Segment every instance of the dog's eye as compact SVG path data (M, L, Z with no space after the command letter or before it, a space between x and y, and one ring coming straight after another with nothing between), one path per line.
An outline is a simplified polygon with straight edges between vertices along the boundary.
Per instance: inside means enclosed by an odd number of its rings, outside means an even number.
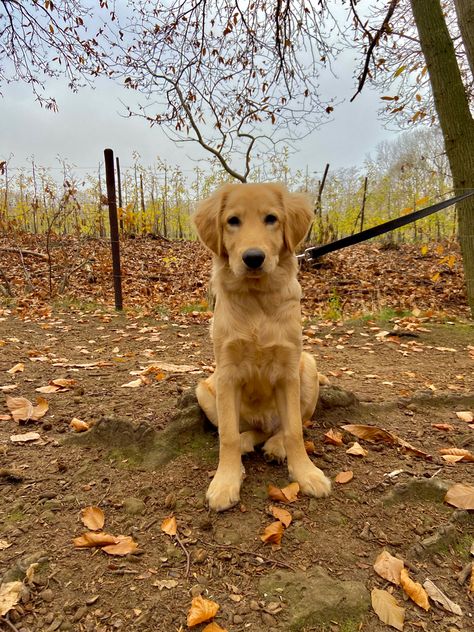
M278 220L277 216L273 214L267 214L264 219L265 224L271 225L275 224Z
M241 223L240 219L236 216L232 216L227 220L227 224L231 226L239 226Z

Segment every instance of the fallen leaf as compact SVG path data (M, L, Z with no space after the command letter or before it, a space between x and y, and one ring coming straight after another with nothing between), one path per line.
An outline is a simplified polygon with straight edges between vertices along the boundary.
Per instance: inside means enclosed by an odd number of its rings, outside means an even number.
M295 482L290 484L284 488L279 488L271 484L269 484L267 489L269 498L272 500L281 502L288 503L294 502L297 498L299 491L299 484Z
M350 424L342 426L343 429L359 438L372 442L383 442L391 444L397 443L397 437L391 433L377 426L367 425Z
M15 421L26 421L31 420L36 421L45 415L49 408L48 402L43 398L39 397L35 406L27 399L22 397L14 397L6 396L6 403Z
M5 392L9 392L18 388L18 385L16 384L10 384L6 385L0 386L0 391Z
M324 443L328 443L334 445L339 446L343 445L343 437L341 432L337 430L333 429L331 429L326 433L324 435Z
M447 492L444 499L447 503L460 509L473 510L474 508L474 487L466 484L454 484Z
M469 450L457 448L444 448L439 450L440 454L443 455L459 456L462 460L470 462L474 462L474 455Z
M144 371L144 373L156 372L163 371L170 373L185 373L190 372L197 371L201 372L200 368L196 366L190 365L179 365L168 363L162 362L158 363L154 362L153 364L147 367Z
M469 591L472 593L474 593L474 562L472 562L471 565L471 574L469 587Z
M335 480L336 483L343 484L347 483L352 480L354 475L352 471L343 471L336 475Z
M203 628L202 632L227 632L227 629L223 628L216 623L215 622L211 622L211 623L207 625Z
M304 443L305 449L308 455L309 454L314 454L315 450L315 445L313 441L309 440L305 440Z
M456 416L463 421L464 421L468 423L472 423L474 420L474 413L470 411L458 411L457 413L456 411Z
M112 555L124 556L135 552L138 548L138 544L134 541L132 537L120 535L115 539L119 540L114 544L107 545L102 547L102 550L106 552L107 554Z
M266 527L263 533L259 538L265 543L269 543L279 545L281 541L284 531L284 526L280 520L277 520Z
M188 627L193 627L201 623L205 622L214 617L219 609L219 605L215 602L204 598L202 596L198 596L192 599L192 604L187 616L187 623Z
M33 404L27 399L23 397L11 397L7 395L6 398L6 404L12 415L15 421L28 421L31 417L33 413Z
M174 516L170 516L166 518L162 522L161 526L161 530L165 533L171 536L172 536L176 535L177 531L177 522L175 517Z
M402 631L403 629L405 613L405 609L399 606L397 600L387 591L374 588L371 593L372 606L375 612L381 621L393 627L398 630Z
M464 457L463 456L448 454L446 454L441 456L442 459L448 463L456 463L462 461Z
M178 585L178 581L172 579L168 580L164 579L166 580L157 580L151 584L153 585L151 586L157 587L160 591L164 589L170 589L174 588Z
M86 532L79 536L73 539L74 546L77 548L90 548L98 546L100 547L110 545L117 544L118 540L116 536L102 532L97 533L95 532Z
M0 414L0 421L6 421L11 419L12 418L11 415L7 414Z
M43 417L49 409L49 405L47 400L45 398L39 397L36 404L33 408L33 414L31 419L36 421Z
M358 442L354 442L352 446L348 449L347 448L346 453L351 455L358 456L362 456L364 457L368 455L368 451L363 448Z
M90 427L88 423L78 418L74 417L69 424L72 429L76 432L84 432L90 429Z
M391 555L388 551L384 550L378 556L374 564L374 569L377 574L383 578L397 585L400 585L400 576L401 572L404 567L404 562L398 558Z
M291 524L292 520L292 516L291 516L290 512L282 508L274 506L270 506L270 511L274 518L282 522L285 527L287 527Z
M57 378L50 381L46 386L41 387L34 389L38 392L45 393L52 393L69 391L71 387L76 384L76 380L72 379L61 378Z
M420 607L427 611L430 607L427 593L426 592L420 583L413 581L409 576L407 569L402 568L400 578L400 583L405 593Z
M90 506L83 509L81 513L81 519L83 524L89 529L93 531L101 530L105 523L105 515L103 511L100 507L94 506Z
M23 583L19 581L9 582L0 584L0 616L6 615L9 611L14 606L19 602L21 592L23 588Z
M438 430L445 431L453 431L455 427L450 424L438 423L440 424L436 423L431 425L433 426L432 427Z
M18 363L8 370L6 372L10 374L14 374L19 372L23 372L25 367L23 363Z
M41 435L39 433L35 432L29 432L27 433L20 434L18 435L14 435L10 436L10 441L16 443L23 443L35 441L41 439Z
M7 542L8 541L0 539L0 551L4 550L12 546L12 544Z
M121 385L121 387L134 388L142 387L146 384L145 380L141 378L140 378Z
M459 616L463 615L461 608L447 597L432 581L428 579L424 582L423 587L426 591L429 597L438 603L441 607L450 612Z

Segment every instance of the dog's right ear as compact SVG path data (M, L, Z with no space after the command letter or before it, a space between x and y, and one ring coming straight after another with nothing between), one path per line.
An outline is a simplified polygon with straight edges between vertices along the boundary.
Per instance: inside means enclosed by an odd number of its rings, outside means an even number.
M230 187L236 185L224 185L209 197L200 202L196 211L193 216L193 220L199 237L204 244L214 253L219 256L223 256L223 243L222 234L221 215L225 204L225 200Z

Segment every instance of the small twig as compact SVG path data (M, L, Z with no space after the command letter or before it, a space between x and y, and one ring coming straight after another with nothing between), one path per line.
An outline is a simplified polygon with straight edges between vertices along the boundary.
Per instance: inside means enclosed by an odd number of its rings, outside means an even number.
M177 533L175 535L176 540L182 549L185 554L186 558L187 561L186 566L185 578L188 578L190 570L190 555Z
M112 574L118 575L133 574L138 574L138 570L122 568L117 569L108 571Z
M293 571L297 573L297 569L289 564L272 558L266 557L257 552L245 550L233 545L223 545L207 542L201 539L198 540L205 546L216 547L214 548L232 549L237 551L240 553L254 557L257 557L261 559L265 562L270 564L274 564L281 567L288 568Z
M0 623L4 623L5 624L14 632L19 632L17 627L8 619L4 617L0 617Z
M48 256L46 254L25 249L22 249L10 247L2 247L1 246L0 251L4 252L8 252L17 253L26 256L32 256L40 258L46 261L48 260Z

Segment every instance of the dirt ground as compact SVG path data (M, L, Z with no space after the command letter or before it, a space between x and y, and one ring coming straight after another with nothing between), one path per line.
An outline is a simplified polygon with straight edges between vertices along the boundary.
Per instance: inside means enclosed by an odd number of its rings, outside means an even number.
M433 481L473 482L473 462L445 463L437 450L451 446L473 450L474 428L456 416L456 412L474 409L474 333L472 324L410 317L383 322L368 320L341 323L305 321L304 347L313 352L332 384L354 392L361 402L358 406L324 408L305 432L316 445L312 458L333 480L340 471L353 471L353 479L345 484L334 483L331 497L321 500L302 497L286 507L294 517L278 548L263 543L259 536L274 519L269 515L268 483L283 486L289 483L284 465L266 463L259 451L243 458L247 473L239 506L220 515L207 512L203 495L217 462L217 436L204 430L201 440L166 465L150 469L124 449L101 443L80 446L64 441L75 433L69 426L74 417L93 425L105 418L132 422L136 426L164 429L179 411L179 399L212 369L212 353L208 335L208 314L196 312L160 321L117 314L109 310L44 310L28 317L3 309L0 316L0 420L0 540L9 546L0 551L0 573L15 571L20 579L31 562L40 562L20 602L0 623L0 629L28 632L72 630L107 632L117 630L167 631L184 629L192 597L199 594L220 604L215 621L226 630L288 630L291 605L283 593L276 599L259 590L259 581L277 569L308 571L317 563L336 579L361 581L369 590L389 586L373 569L374 558L384 549L405 560L415 580L431 579L464 611L462 618L434 606L426 612L404 598L398 587L394 593L407 609L405 629L448 632L472 629L474 608L467 581L460 585L459 575L469 562L474 530L474 516L448 506L430 487ZM105 511L107 533L131 535L140 548L126 557L110 556L98 549L75 550L72 539L87 530L81 523L81 509L95 504ZM327 431L350 423L374 424L389 430L431 456L418 456L397 446L360 440L368 455L360 458L345 452L356 438L344 431L344 446L324 442ZM43 395L50 405L47 414L38 421L18 422L7 418L6 395L26 397L34 403L40 394L34 390L59 377L76 380L70 390ZM389 630L370 609L364 616L301 627L306 630L348 632ZM138 378L130 374L160 361L189 367L186 373L170 366L138 388L122 386ZM13 443L10 436L37 430L41 439L33 443ZM161 522L172 514L177 518L178 537L163 533ZM428 493L415 486L413 481L427 482ZM439 430L434 424L450 424L452 430ZM8 374L19 362L25 370Z

